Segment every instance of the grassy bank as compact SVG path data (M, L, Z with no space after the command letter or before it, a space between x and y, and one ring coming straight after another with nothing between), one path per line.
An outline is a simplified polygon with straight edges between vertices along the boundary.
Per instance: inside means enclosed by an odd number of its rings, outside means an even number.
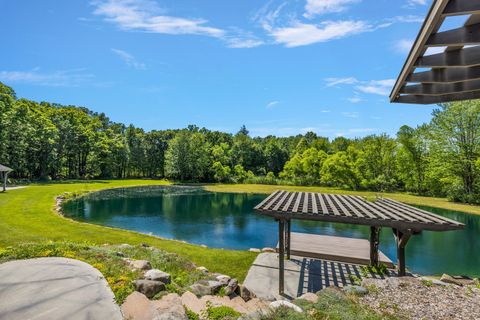
M418 205L444 209L480 215L480 206L451 202L444 198L419 196L403 193L378 193L370 191L353 191L334 188L314 186L299 186L269 185L247 184L213 184L204 186L208 190L218 192L234 192L257 193L261 193L268 194L278 189L290 191L302 191L328 193L345 194L359 195L366 197L374 198L378 196L386 197L412 205Z
M105 244L119 244L124 243L135 244L146 243L168 252L173 252L199 265L205 266L210 270L221 273L225 273L243 280L256 255L251 252L205 248L177 241L162 239L134 232L73 221L54 213L54 200L56 196L66 192L79 192L92 191L109 188L146 185L164 185L169 183L165 181L145 180L115 180L113 181L75 181L63 183L38 184L0 194L0 247L12 246L24 242L35 242L51 240L55 241L88 242L100 245Z

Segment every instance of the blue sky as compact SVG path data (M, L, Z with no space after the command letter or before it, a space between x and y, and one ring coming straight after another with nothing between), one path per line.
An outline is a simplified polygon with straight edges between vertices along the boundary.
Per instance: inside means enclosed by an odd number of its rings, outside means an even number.
M210 0L194 1L138 0L52 1L0 0L0 27L2 31L2 49L0 53L0 81L14 87L18 96L36 100L83 106L109 115L112 120L150 129L180 128L191 124L234 133L244 123L253 135L275 134L282 136L313 131L323 136L334 137L340 135L351 137L386 132L393 135L403 123L413 126L429 121L433 106L389 104L388 95L430 4L428 0L339 0L239 1Z

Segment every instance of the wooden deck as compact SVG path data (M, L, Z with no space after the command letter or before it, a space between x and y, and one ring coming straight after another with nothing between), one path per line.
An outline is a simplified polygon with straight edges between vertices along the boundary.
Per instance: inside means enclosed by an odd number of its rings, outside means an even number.
M299 233L291 232L291 253L292 255L332 261L336 261L364 265L370 264L370 245L368 240L364 239L342 237ZM389 268L394 268L394 264L386 255L379 251L379 261L384 264ZM277 248L278 251L278 243Z

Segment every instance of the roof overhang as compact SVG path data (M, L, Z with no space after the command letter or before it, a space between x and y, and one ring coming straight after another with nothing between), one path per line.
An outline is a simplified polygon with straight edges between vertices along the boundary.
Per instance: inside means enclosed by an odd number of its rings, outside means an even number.
M433 104L454 101L475 99L480 98L480 0L434 0L427 16L413 45L390 95L390 101L398 103L425 104ZM439 31L447 17L463 15L468 18L462 27ZM432 47L446 47L443 51L439 53L428 55L427 49ZM418 67L427 70L417 71Z

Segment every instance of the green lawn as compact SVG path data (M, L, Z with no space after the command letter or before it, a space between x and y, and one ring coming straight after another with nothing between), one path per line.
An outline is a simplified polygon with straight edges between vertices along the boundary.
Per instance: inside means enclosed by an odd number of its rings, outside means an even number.
M5 193L0 193L0 248L26 242L35 242L49 240L57 241L88 242L100 245L105 244L119 244L124 243L135 244L146 243L169 252L176 253L198 265L202 265L215 272L225 273L243 280L256 254L245 251L226 250L206 248L177 241L162 239L134 232L73 221L56 214L54 210L54 200L56 196L66 192L78 192L91 191L109 188L145 185L164 185L170 182L155 180L116 180L108 181L99 180L95 181L76 181L61 183L34 184L22 189L11 190ZM302 187L259 185L232 185L210 184L203 186L208 190L220 192L237 192L268 193L277 189L357 194L374 198L375 192L353 192L321 187ZM453 203L441 198L419 197L406 194L382 194L385 196L411 204L415 204L461 211L480 215L480 207Z

